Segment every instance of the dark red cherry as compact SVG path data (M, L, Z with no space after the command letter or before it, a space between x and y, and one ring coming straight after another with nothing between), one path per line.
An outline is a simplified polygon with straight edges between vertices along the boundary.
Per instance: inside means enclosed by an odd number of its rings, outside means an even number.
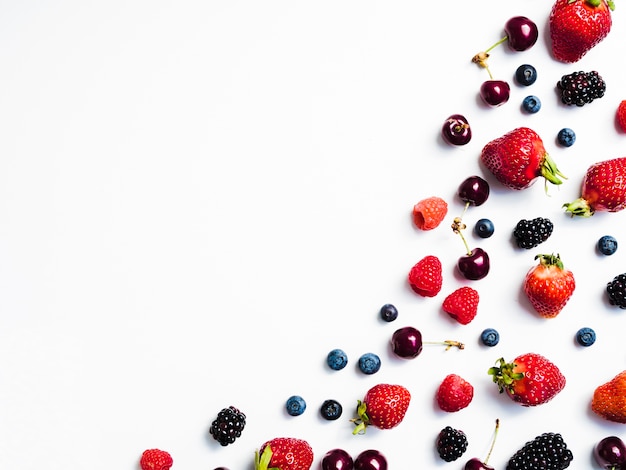
M423 347L422 336L420 331L413 327L409 326L398 329L394 332L391 339L391 346L394 353L399 357L407 359L411 359L417 357L421 352Z
M486 464L479 459L477 458L471 458L466 464L464 468L464 470L494 470L494 468L493 467Z
M466 279L473 280L478 280L483 278L488 274L490 267L489 255L481 248L475 248L465 255L459 258L457 265L460 271Z
M460 114L454 114L447 118L442 127L442 136L445 141L453 145L465 145L471 140L472 134L470 126L466 118Z
M532 47L536 42L538 38L538 29L536 24L528 18L523 16L517 16L509 19L505 24L504 30L508 39L508 44L510 48L516 51L523 51Z
M388 468L387 461L383 454L376 450L365 450L359 454L356 458L354 462L354 470L387 470Z
M610 436L599 441L594 448L594 456L599 465L604 469L619 470L626 470L626 447L623 441L618 437L614 436Z
M490 188L488 182L479 176L470 176L463 181L459 186L457 192L460 199L464 202L475 206L479 206L485 202L488 198L490 193Z
M321 464L322 470L353 470L354 466L354 463L352 458L345 450L336 448L338 449L333 449L327 452L322 459Z
M480 95L482 99L488 106L495 107L500 106L508 101L510 96L510 86L506 81L498 80L489 80L484 82L483 82L480 88Z

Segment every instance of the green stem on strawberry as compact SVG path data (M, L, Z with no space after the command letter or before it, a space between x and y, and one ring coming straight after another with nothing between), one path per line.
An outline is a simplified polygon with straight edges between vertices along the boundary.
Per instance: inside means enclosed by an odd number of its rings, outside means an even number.
M279 468L273 467L269 467L273 452L271 449L270 445L266 445L264 449L262 454L260 456L258 450L255 451L255 470L280 470Z
M369 423L369 417L367 414L367 404L358 399L357 406L357 413L358 417L351 420L356 426L353 431L353 435L364 434Z
M581 197L570 203L566 203L562 206L570 213L572 217L577 216L585 217L589 217L593 215L594 211L589 204L587 200Z
M540 254L535 256L535 260L539 260L540 264L544 266L556 266L557 268L563 270L564 266L559 254L555 255L553 254L547 255L549 254Z
M506 390L513 392L515 382L522 379L525 375L522 373L516 373L512 371L516 367L516 363L507 363L503 357L497 360L497 365L492 367L488 370L488 374L492 376L493 382L497 384L499 389L499 392L502 393Z
M545 177L546 183L545 189L547 194L547 182L557 185L563 184L561 178L568 179L558 168L556 164L552 158L546 153L540 168L541 176Z

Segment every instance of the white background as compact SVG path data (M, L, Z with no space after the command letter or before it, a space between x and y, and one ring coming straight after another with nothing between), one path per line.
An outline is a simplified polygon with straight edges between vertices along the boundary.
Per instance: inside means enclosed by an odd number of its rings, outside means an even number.
M68 1L0 1L0 467L4 469L136 469L143 449L159 447L172 453L175 469L251 469L254 450L274 436L308 439L315 452L315 469L326 451L339 446L354 455L371 447L386 454L390 468L462 468L467 457L486 457L496 417L502 424L489 464L500 469L524 442L545 431L561 432L574 454L573 470L593 468L591 450L598 440L613 433L626 438L624 427L597 419L588 408L594 388L626 368L623 340L625 314L606 303L605 283L626 270L626 214L597 214L589 219L569 219L560 206L578 197L584 171L593 162L624 155L626 137L614 127L615 108L626 95L626 70L622 61L626 34L626 5L617 3L611 35L576 65L558 63L548 53L547 25L550 3L538 0L499 2L497 6L457 0L432 5L411 1L202 1L198 0ZM522 124L535 129L568 181L544 194L543 181L522 192L503 189L479 164L478 156L485 143ZM486 371L498 359L532 351L543 354L558 364L568 380L565 389L551 403L524 409L498 393ZM546 321L533 313L520 288L525 274L538 252L558 252L578 280L575 295L559 317ZM489 59L493 76L511 82L511 101L498 109L485 109L476 92L489 74L470 62L473 55L500 39L507 18L525 14L539 24L541 38L530 51L515 53L500 45ZM476 282L462 280L454 268L465 247L448 226L463 209L455 194L459 182L475 173L492 183L489 201L465 213L470 245L483 247L491 255L492 269L487 278ZM393 430L351 435L354 404L378 382L402 383L414 396L404 422ZM581 109L560 105L554 86L562 73L598 70L608 84L605 97ZM420 329L428 342L454 338L467 343L464 351L428 346L413 362L391 358L387 343L394 329L410 324ZM406 275L413 264L429 253L441 257L444 271L443 291L435 298L418 298L407 286ZM447 373L457 373L475 385L475 399L468 408L452 415L438 410L433 400L438 383ZM463 284L477 288L481 296L478 317L467 326L457 324L440 311L444 296ZM234 444L222 449L207 433L220 408L235 404L249 416L244 435ZM516 249L510 235L519 218L549 217L555 224L554 235L542 246L530 251ZM450 210L442 226L422 233L411 224L412 204L433 194L448 200ZM447 465L435 454L434 438L446 424L465 430L471 444L463 459ZM445 146L438 135L444 119L455 112L467 115L475 136L466 147ZM365 376L356 369L357 358L366 351L380 354L384 365L377 375ZM537 66L539 78L531 88L522 88L513 81L514 70L524 62ZM320 419L317 408L329 397L344 404L344 417L332 423ZM337 346L349 353L350 365L338 373L325 367L326 353ZM614 234L623 245L611 258L598 255L594 244L603 234ZM301 394L309 404L304 416L287 417L283 402L292 394ZM594 327L599 339L590 349L576 346L573 335L582 325ZM483 241L470 232L480 217L492 218L497 233ZM493 349L479 345L479 334L486 326L499 329L502 342ZM579 138L571 149L557 146L555 138L562 126L574 128ZM390 301L401 311L395 324L379 321L378 308ZM519 104L530 92L543 100L540 113L523 114Z

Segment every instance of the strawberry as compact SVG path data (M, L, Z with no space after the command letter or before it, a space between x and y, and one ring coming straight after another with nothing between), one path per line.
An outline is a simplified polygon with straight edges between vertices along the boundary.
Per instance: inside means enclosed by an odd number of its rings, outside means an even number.
M626 133L626 100L622 100L619 104L616 113L616 120L620 130Z
M443 310L451 317L463 325L470 323L476 317L479 300L479 293L474 289L467 286L463 286L454 291L445 298L442 306Z
M439 293L442 287L442 265L439 259L433 255L427 255L415 264L409 273L408 278L409 283L414 292L425 297L434 297Z
M553 56L558 60L567 63L573 63L578 61L590 50L598 44L609 34L612 24L611 12L614 8L613 0L556 0L552 7L549 19L549 26L551 41L551 48Z
M565 178L545 149L542 139L535 131L527 127L519 127L487 143L482 150L480 157L481 161L500 183L509 188L517 190L525 189L532 185L538 177L543 177L546 181L556 185L562 184L560 177Z
M461 377L455 374L448 374L443 380L436 393L436 400L441 410L448 412L455 412L467 407L471 402L473 398L474 389L471 384Z
M622 157L595 163L588 168L584 177L582 186L581 197L571 203L567 203L562 206L573 216L590 217L597 211L617 212L626 208L626 157Z
M141 470L168 470L173 464L173 460L171 456L168 452L158 449L149 449L144 451L140 459L140 466Z
M262 445L255 455L255 470L310 470L314 457L312 449L308 442L301 439L285 437L279 437L266 442Z
M352 434L360 434L365 432L367 426L373 426L380 429L390 429L400 424L403 420L409 406L411 397L410 393L404 386L388 384L378 384L369 389L362 401L358 401L357 411L358 417L352 420L356 427Z
M594 392L591 403L591 409L599 416L607 420L618 423L626 424L626 370L621 372L608 382L597 387Z
M441 198L436 196L432 196L422 200L415 204L413 210L413 221L418 228L425 231L431 230L439 226L447 214L448 208L446 201Z
M508 363L501 357L497 362L497 366L491 367L488 371L494 382L498 385L500 393L504 392L514 401L524 406L534 406L546 403L551 400L565 387L566 379L556 365L543 356L535 353L527 353L516 357L512 362Z
M575 287L575 280L572 272L564 267L559 255L548 255L543 254L535 256L535 259L539 259L539 263L528 271L524 281L524 291L533 307L539 315L545 318L552 318L557 316L561 311L574 293Z

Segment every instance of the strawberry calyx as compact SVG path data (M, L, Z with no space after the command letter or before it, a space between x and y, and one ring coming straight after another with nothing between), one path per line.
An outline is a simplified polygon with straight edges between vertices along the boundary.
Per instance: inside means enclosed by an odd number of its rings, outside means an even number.
M567 178L558 168L556 164L552 158L546 153L541 164L540 170L541 174L546 180L546 193L547 191L547 182L557 185L564 183L560 178L567 179Z
M279 468L273 467L269 467L273 452L270 445L266 445L262 453L260 455L258 450L255 451L255 467L254 465L255 470L280 470Z
M357 413L358 417L351 420L356 426L353 431L353 435L364 434L366 429L369 424L370 419L367 413L367 404L358 399L357 406Z
M561 270L564 269L564 265L561 259L559 254L555 255L553 254L547 255L549 254L540 254L535 256L535 260L539 260L540 264L545 267L554 266Z
M515 382L524 378L524 373L514 372L513 370L517 365L514 363L508 363L502 358L501 358L496 361L497 365L488 369L488 374L492 376L493 382L497 384L499 389L499 392L502 393L506 391L510 393L514 393L514 388Z
M591 207L589 203L586 199L581 197L577 199L570 203L566 203L562 206L567 210L565 211L570 213L572 217L576 216L585 217L589 217L593 215L594 211Z
M596 8L602 5L605 1L605 0L585 0L586 3L590 6L594 8ZM606 0L606 3L610 10L612 11L615 9L615 5L613 1L611 0ZM568 4L569 3L573 3L577 0L569 0Z

